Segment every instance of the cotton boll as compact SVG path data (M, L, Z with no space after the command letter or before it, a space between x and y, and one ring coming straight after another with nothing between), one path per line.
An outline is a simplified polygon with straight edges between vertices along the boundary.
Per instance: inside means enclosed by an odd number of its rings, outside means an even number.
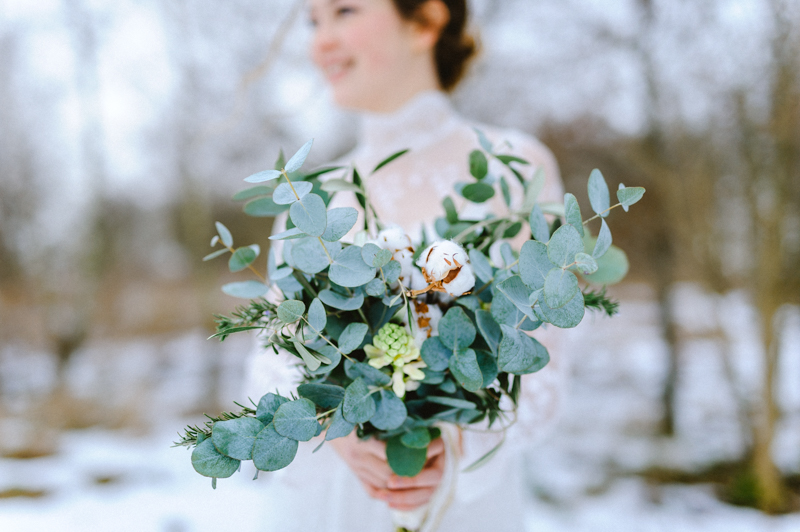
M475 284L475 277L469 264L465 264L461 268L457 276L450 283L442 283L447 293L455 297L462 295L472 289Z
M464 294L474 287L475 279L467 254L461 246L451 241L442 241L433 244L423 252L417 264L421 267L423 276L433 289L444 290L449 294L456 297Z
M428 285L422 273L419 269L413 268L411 274L411 282L409 288L413 290L421 290L425 289Z
M468 263L468 256L461 246L451 241L442 241L433 244L426 249L422 254L417 264L421 267L429 282L438 281L444 281L450 272Z
M399 225L390 225L379 233L375 243L383 249L387 249L396 252L400 250L412 250L412 243L410 238Z
M421 300L414 300L411 308L414 321L414 336L416 345L421 347L424 341L430 337L438 335L438 325L443 315L440 307L432 303L427 303Z
M400 280L402 281L405 286L409 286L411 283L413 273L416 269L413 263L413 252L408 249L400 249L395 252L393 256L394 260L398 262L401 266Z

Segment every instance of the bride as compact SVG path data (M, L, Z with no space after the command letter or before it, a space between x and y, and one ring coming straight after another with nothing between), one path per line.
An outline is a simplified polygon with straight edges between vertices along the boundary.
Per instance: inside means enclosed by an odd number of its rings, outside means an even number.
M443 215L441 202L448 194L455 199L454 185L469 175L467 154L479 146L474 126L484 131L492 143L531 162L531 166L523 167L529 178L537 167L543 167L547 181L539 201L561 201L563 193L555 160L549 150L537 140L520 132L470 123L455 112L447 95L459 82L476 48L466 32L467 12L466 0L310 0L310 16L314 29L311 56L326 78L338 106L360 112L362 121L358 145L346 160L366 173L387 156L405 148L411 151L367 178L368 193L382 222L399 224L414 240L431 229L436 218ZM361 441L353 435L327 443L319 452L311 454L317 444L311 441L288 468L270 475L267 514L263 518L267 530L349 532L391 530L390 509L409 510L428 504L440 485L446 461L452 460L462 469L499 443L499 433L464 429L460 435L460 452L445 453L441 440L431 445L425 469L414 479L393 475L385 459L384 444L378 440ZM443 531L523 531L524 489L519 457L522 446L531 447L553 421L560 400L565 361L548 339L553 360L543 371L524 377L517 422L508 431L503 448L488 464L470 473L457 473L454 491L438 530ZM289 358L262 351L251 356L248 388L254 398L277 388L283 393L292 392L299 378ZM467 212L463 209L482 208L498 213L508 208L499 200L466 207L455 201L461 213L480 216L486 212ZM331 206L355 205L355 198L339 193ZM285 220L276 220L275 232L282 231ZM540 341L547 332L536 331Z

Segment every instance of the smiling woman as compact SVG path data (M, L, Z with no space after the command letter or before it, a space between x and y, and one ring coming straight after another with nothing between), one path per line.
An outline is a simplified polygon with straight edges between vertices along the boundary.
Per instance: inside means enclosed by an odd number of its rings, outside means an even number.
M472 40L463 35L466 19L466 9L463 1L452 2L409 0L316 0L311 3L311 16L315 29L312 50L313 60L322 71L330 84L337 104L343 107L379 112L392 112L416 94L425 90L452 89L459 79L467 60L475 50Z
M501 146L532 164L519 166L519 172L529 178L540 168L546 178L539 201L560 201L563 195L557 166L551 153L539 141L521 132L470 123L455 112L446 94L457 85L476 47L466 32L467 16L466 0L310 0L310 18L314 29L310 55L325 76L338 106L361 112L362 122L357 149L342 160L367 173L388 155L407 149L409 153L374 172L363 182L379 220L397 225L418 244L424 234L433 235L434 221L443 215L441 204L446 197L454 196L454 207L465 217L505 213L522 205L520 183L507 183L508 206L494 186L482 204L466 203L453 190L471 174L467 155L480 146L474 128L478 126L495 146ZM432 442L424 470L414 478L397 477L387 463L385 443L374 439L361 441L353 435L332 441L312 455L312 447L298 452L298 460L272 478L270 499L280 501L281 513L264 519L271 531L319 530L349 532L388 530L392 521L390 510L431 509L438 512L438 519L427 519L422 531L490 530L516 532L523 530L523 493L515 445L530 445L548 429L559 404L564 363L556 353L547 368L522 380L522 395L517 422L507 435L506 444L487 466L466 474L457 473L493 448L503 437L490 431L465 431L449 441ZM290 357L269 353L255 354L249 373L251 396L258 397L268 390L292 391L300 377ZM333 199L330 207L359 206L354 195L340 192ZM493 160L486 172L498 176L498 162ZM285 220L275 220L274 232L285 230ZM355 227L364 227L363 218ZM313 500L313 506L300 503Z

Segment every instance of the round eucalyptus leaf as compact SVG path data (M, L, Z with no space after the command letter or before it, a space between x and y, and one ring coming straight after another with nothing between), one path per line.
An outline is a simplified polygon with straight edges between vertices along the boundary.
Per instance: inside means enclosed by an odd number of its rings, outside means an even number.
M588 193L591 206L594 212L603 216L607 215L607 211L610 206L610 195L608 187L601 172L597 169L593 169L591 173L588 182Z
M313 402L308 399L301 398L293 401L289 401L283 404L277 409L272 422L276 431L281 435L299 441L308 441L317 434L319 424L316 418L316 409Z
M566 222L576 228L581 236L584 236L584 232L582 216L578 202L575 196L570 193L566 193L564 198L565 206L565 216Z
M328 384L308 383L299 385L297 389L299 395L311 401L323 409L328 410L335 408L343 401L345 389L339 386Z
M219 236L223 243L227 247L233 247L233 239L231 233L226 226L219 222L215 222L215 226L217 230Z
M380 278L376 278L371 281L365 285L364 290L367 295L374 297L382 297L386 292L386 285Z
M479 180L483 179L488 174L488 160L482 151L478 150L473 150L469 156L470 172L472 176Z
M520 252L519 265L520 275L524 283L533 290L543 288L546 277L554 265L548 257L548 249L547 245L541 242L529 240L524 243Z
M304 181L296 181L291 184L287 183L281 183L275 190L272 196L274 202L279 205L289 205L300 199L312 191L313 187L312 183Z
M196 472L204 476L214 478L227 478L233 475L239 469L240 461L224 455L218 452L211 439L207 439L196 446L192 453L191 462Z
M313 139L311 139L302 146L289 160L286 164L284 169L288 173L294 172L300 169L304 163L310 151L313 144Z
M331 281L343 287L358 287L363 285L375 278L377 269L366 264L363 259L361 253L361 248L357 246L351 245L344 249L335 259L330 268L329 274Z
M535 307L543 320L560 328L572 328L577 326L582 320L585 313L585 308L583 295L580 289L577 294L567 304L560 308L554 309L548 306L545 298L540 298L538 307Z
M584 253L577 253L575 259L577 268L582 274L587 275L594 273L598 270L598 265L595 259L591 255Z
M482 203L488 200L494 196L495 192L493 187L482 182L467 184L461 191L461 195L468 200L474 203Z
M502 325L503 337L498 350L498 358L497 362L499 370L518 375L529 373L531 368L539 362L541 362L542 357L548 357L547 352L539 342L533 339L523 332L508 326Z
M567 224L558 228L552 236L547 246L548 259L555 265L563 268L573 263L576 254L584 251L584 246L582 238L577 230L571 225Z
M481 350L476 352L476 356L483 378L482 388L486 388L490 386L498 376L499 371L496 359L491 353Z
M281 469L289 465L293 460L296 454L299 445L298 441L281 435L276 430L273 424L271 423L260 432L256 438L253 450L253 463L258 470L271 472Z
M240 418L216 422L213 427L212 434L212 441L217 450L222 454L238 460L250 460L252 457L252 452L256 436L264 428L264 424L257 419L248 417Z
M391 382L391 378L388 375L366 363L359 362L355 363L348 360L345 363L345 371L347 376L354 380L361 378L366 383L373 386L386 386Z
M327 317L325 309L321 301L316 297L309 306L308 319L309 325L313 330L315 335L321 334L325 328L327 321Z
M248 281L228 283L221 287L222 292L230 296L245 299L253 299L264 296L269 291L269 287L260 281L248 280Z
M398 261L392 260L382 268L387 283L391 285L397 281L399 277L402 272L402 267Z
M439 338L442 344L454 351L469 347L475 339L476 335L476 330L474 324L461 307L451 307L440 321L438 328L439 330Z
M368 325L363 323L349 323L341 334L338 342L339 350L345 355L349 354L360 347L369 329Z
M500 181L500 186L504 201L507 207L511 207L512 202L511 193L508 183L504 176L501 176Z
M235 250L235 252L230 257L228 265L231 272L238 272L247 268L257 257L257 251L251 247L243 247Z
M273 421L274 414L281 405L289 401L287 398L271 393L266 393L259 401L257 406L256 417L262 424L267 425Z
M325 440L328 441L338 438L345 437L351 433L355 427L355 424L351 423L344 418L342 409L342 405L339 405L326 432Z
M294 323L302 318L305 312L305 306L302 301L294 300L288 300L281 303L278 308L277 311L278 318L286 324Z
M235 201L243 201L262 196L271 195L275 189L270 186L260 185L259 186L251 187L238 192L231 198Z
M377 410L377 406L367 386L362 378L358 378L346 388L343 406L343 414L346 420L352 423L364 423L370 420Z
M483 310L477 310L475 313L477 326L478 330L493 353L496 355L498 346L501 340L502 332L499 324L495 321L490 312Z
M483 383L483 377L477 359L475 351L471 349L463 349L455 352L449 361L449 368L453 376L461 386L469 391L475 392L481 388Z
M277 234L272 235L268 238L273 241L282 240L288 240L302 238L309 236L297 228L292 228Z
M319 195L311 193L306 195L299 201L294 202L289 209L291 220L298 229L311 236L319 237L323 235L327 226L327 214L325 202Z
M350 206L330 209L327 214L328 219L326 229L322 236L323 240L331 242L338 241L348 233L356 224L358 217L358 211Z
M347 297L332 291L333 290L324 290L319 293L319 299L328 306L339 310L350 311L358 310L364 304L364 296L360 292L351 297Z
M493 271L490 263L485 255L476 249L469 250L469 256L471 265L475 274L482 282L487 283L493 279Z
M539 205L535 205L530 212L529 221L532 235L535 240L546 244L550 240L549 226Z
M421 357L430 370L435 371L443 371L449 367L449 360L454 351L440 342L438 335L425 339L421 348Z
M391 251L387 249L382 249L376 245L371 243L366 243L362 249L362 258L366 264L377 268L381 268L387 264L388 262L392 260L393 256Z
M620 184L620 188L617 192L617 198L622 205L624 210L627 212L629 207L639 201L643 196L645 192L645 189L641 187L624 187L624 185Z
M612 245L612 236L609 228L605 220L602 220L601 224L601 228L598 235L594 249L592 253L593 258L598 259L602 257Z
M203 257L202 261L208 261L213 259L224 254L229 253L228 249L223 248L209 254ZM220 238L217 236L213 237L216 238Z
M280 178L283 174L277 170L267 170L251 175L243 180L250 183L257 183L269 181Z
M320 242L319 238L310 237L299 240L294 244L291 251L292 257L298 269L310 275L314 275L322 271L330 265L330 261L329 256L334 257L338 254L341 249L341 245L339 242L325 243Z
M418 427L401 435L401 443L407 447L417 449L426 449L431 441L430 431L425 427Z
M590 275L583 275L584 279L591 283L601 285L609 285L618 283L625 277L629 269L629 263L626 255L624 251L616 246L612 245L604 255L597 260L598 271Z
M527 316L532 320L537 319L529 303L529 298L532 290L526 286L519 275L514 275L503 281L497 285L497 289L504 294L513 305L523 314Z
M544 291L544 296L548 306L553 309L560 308L567 304L576 295L579 290L578 281L576 276L572 272L558 268L553 268L550 272L545 282Z
M526 330L535 330L540 324L539 320L534 321L521 312L518 307L505 296L499 289L494 295L490 311L492 318L500 325L504 324L513 327L517 326L518 323L522 322L521 329Z
M407 410L405 404L391 391L381 389L375 398L376 407L376 411L369 421L374 427L380 430L393 430L401 426L405 421L407 417Z
M387 460L393 472L399 476L408 477L413 477L421 472L427 459L427 448L419 449L407 447L401 442L401 436L396 436L386 441L386 450Z
M286 211L287 210L287 206L277 204L269 197L262 197L252 200L245 204L244 209L245 214L255 217L273 217Z
M334 179L329 179L322 183L321 188L322 190L330 193L341 192L350 192L363 193L361 187L344 179L338 178L332 178Z

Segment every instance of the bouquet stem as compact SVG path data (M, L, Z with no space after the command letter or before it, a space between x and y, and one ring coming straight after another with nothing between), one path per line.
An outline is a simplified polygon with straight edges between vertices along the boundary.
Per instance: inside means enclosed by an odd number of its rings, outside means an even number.
M441 482L428 504L409 511L392 510L392 520L397 532L436 532L443 518L455 495L460 453L460 438L458 426L447 423L437 424L441 431L441 436L444 443L446 460Z

